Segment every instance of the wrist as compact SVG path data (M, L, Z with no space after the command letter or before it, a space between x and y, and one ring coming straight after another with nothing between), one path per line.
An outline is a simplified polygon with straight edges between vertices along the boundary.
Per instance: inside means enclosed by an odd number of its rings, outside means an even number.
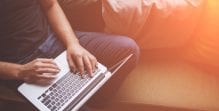
M14 78L17 80L23 80L22 75L23 69L23 65L18 65L14 73Z
M75 46L80 45L79 41L78 40L74 40L76 41L68 42L66 45L67 50L69 48L71 48Z
M66 45L65 43L66 47L67 48L72 47L72 45L75 45L80 44L78 39L75 37L71 37L70 39L66 40Z

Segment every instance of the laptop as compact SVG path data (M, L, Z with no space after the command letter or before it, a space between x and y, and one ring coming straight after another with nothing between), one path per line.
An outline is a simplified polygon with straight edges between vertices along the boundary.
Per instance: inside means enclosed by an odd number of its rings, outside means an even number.
M70 70L67 62L66 55L66 51L62 53L57 57L54 60L61 70L57 76L57 78L53 80L50 84L46 85L40 85L25 83L21 84L18 88L18 92L20 93L29 101L39 110L44 111L75 111L79 110L82 105L101 87L108 79L131 58L132 54L120 61L112 67L110 68L115 70L110 72L110 69L108 69L103 65L100 63L98 63L97 68L93 74L93 76L91 79L86 73L83 79L81 77L79 73L73 74Z

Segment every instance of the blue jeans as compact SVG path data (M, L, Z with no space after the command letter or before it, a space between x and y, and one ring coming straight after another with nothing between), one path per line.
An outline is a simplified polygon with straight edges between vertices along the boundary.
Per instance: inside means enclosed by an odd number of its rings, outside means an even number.
M102 33L88 32L83 32L75 31L75 33L79 40L81 45L85 48L96 57L98 61L108 67L108 68L112 66L122 59L130 54L133 54L132 58L107 82L88 102L89 105L95 106L99 107L105 105L110 98L112 98L112 97L120 86L125 77L135 67L138 61L139 57L139 48L135 42L131 39L127 37L122 36L112 35ZM24 59L19 61L19 63L23 64L31 61L37 58L54 58L65 50L64 46L53 33L50 33L49 37L34 51Z

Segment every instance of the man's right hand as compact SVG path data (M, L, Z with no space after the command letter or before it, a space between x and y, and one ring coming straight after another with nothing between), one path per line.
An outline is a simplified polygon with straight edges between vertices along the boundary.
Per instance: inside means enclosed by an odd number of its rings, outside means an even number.
M40 81L48 81L46 82L53 80L56 76L57 72L58 74L60 70L56 64L53 60L54 59L47 59L40 58L36 59L28 63L21 66L20 70L18 75L20 79L26 82L31 83L38 83Z

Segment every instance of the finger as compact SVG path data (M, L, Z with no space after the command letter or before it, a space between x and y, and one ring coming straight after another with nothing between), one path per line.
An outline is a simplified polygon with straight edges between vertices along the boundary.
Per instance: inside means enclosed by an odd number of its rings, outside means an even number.
M43 63L48 63L53 64L57 66L57 65L54 61L53 59L40 58L38 58L37 61L39 61Z
M60 70L52 68L40 68L36 70L36 73L41 74L46 73L50 73L55 75L56 74L60 72Z
M84 64L87 71L90 77L92 77L93 69L92 68L92 64L90 60L86 55L83 59Z
M41 75L35 75L34 79L35 78L37 80L43 80L41 79L46 80L51 80L56 78L58 76L55 76L50 73L45 73Z
M61 69L56 65L48 63L43 63L39 64L39 67L37 68L51 68L59 70Z
M84 65L82 57L77 57L75 61L76 61L76 66L80 73L82 78L83 78L84 70Z
M34 83L38 80L39 80L36 76L36 74L29 74L28 76L24 77L24 81L28 83Z
M92 71L96 70L97 60L94 56L91 55L89 58L92 65Z
M98 68L98 62L95 62L95 69Z
M67 60L69 64L69 66L72 72L75 73L76 73L76 66L74 62L73 61L72 57L69 55L68 54Z

